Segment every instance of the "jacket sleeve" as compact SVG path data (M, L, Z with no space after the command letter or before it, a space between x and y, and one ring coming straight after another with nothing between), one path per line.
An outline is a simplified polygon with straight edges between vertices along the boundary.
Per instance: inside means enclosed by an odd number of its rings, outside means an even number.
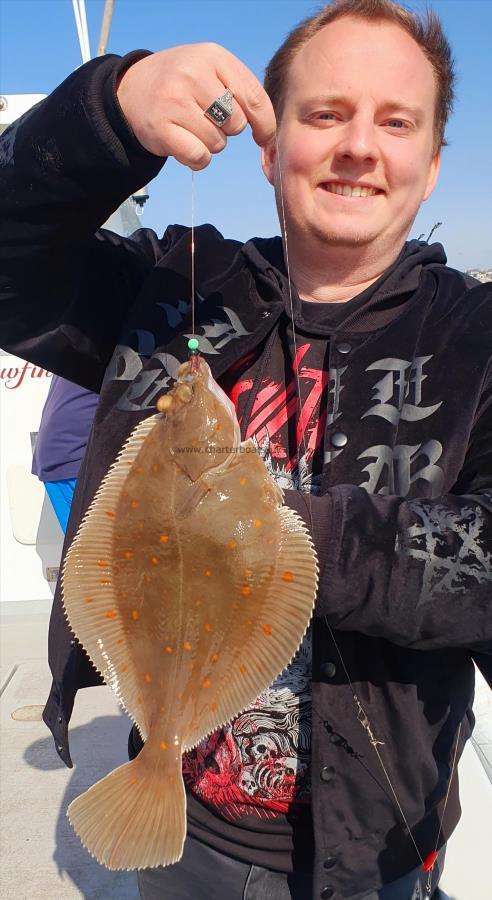
M313 496L294 491L285 491L285 502L300 513L312 534L320 565L320 583L315 615L326 616L330 626L340 630L357 631L415 649L467 648L481 655L481 660L492 659L492 378L489 387L483 392L460 476L450 493L434 499L371 495L362 487L343 485L333 487L323 496Z
M94 391L98 391L124 319L148 273L164 248L154 233L141 228L129 240L100 229L111 213L129 196L157 175L165 160L147 152L135 138L117 101L115 88L118 75L131 64L146 55L147 51L136 51L124 57L104 56L79 68L48 97L9 127L0 138L0 343L2 348Z

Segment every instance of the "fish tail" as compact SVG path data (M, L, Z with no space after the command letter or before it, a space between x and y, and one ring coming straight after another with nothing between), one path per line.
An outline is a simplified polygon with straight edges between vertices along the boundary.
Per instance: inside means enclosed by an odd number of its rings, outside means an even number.
M170 865L181 858L186 832L186 798L181 771L181 753L177 753L174 769L149 766L141 754L134 760L119 767L94 785L70 804L67 815L73 828L88 851L100 863L112 870L128 870Z

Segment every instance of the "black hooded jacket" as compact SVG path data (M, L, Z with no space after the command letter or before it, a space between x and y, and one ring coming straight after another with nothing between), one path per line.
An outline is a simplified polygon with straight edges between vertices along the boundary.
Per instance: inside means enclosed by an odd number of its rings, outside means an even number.
M462 722L459 751L470 732L474 653L487 666L492 649L492 293L489 285L479 285L446 266L442 247L409 242L391 270L357 299L321 312L293 297L297 331L325 339L327 386L323 462L317 494L288 488L284 500L302 515L312 532L320 563L320 583L312 629L312 805L315 845L315 894L355 900L419 865L414 846L401 820L353 699L354 689L376 737L384 743L379 749L422 857L435 849L458 729ZM102 395L76 489L65 545L66 550L106 471L134 426L154 411L156 397L171 385L178 363L187 357L185 335L190 333L189 229L172 225L161 238L144 228L127 240L98 228L124 199L158 174L163 162L145 151L130 132L114 95L115 78L137 55L104 57L79 68L46 100L12 126L0 139L2 234L0 273L0 344L6 349ZM275 356L282 331L289 331L288 287L279 240L225 241L211 225L198 228L196 331L215 378L221 381L251 354L258 380ZM50 627L50 661L54 682L44 715L61 756L69 766L68 725L77 688L97 683L99 678L68 629L57 590ZM445 842L459 818L457 783L454 779L438 843ZM335 860L328 873L322 863Z

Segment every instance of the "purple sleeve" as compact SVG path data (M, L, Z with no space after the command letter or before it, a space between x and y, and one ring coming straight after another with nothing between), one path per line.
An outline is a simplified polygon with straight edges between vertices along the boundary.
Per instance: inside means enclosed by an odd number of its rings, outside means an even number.
M43 482L50 482L76 478L86 447L99 396L59 377L54 375L43 411L34 451L32 471Z

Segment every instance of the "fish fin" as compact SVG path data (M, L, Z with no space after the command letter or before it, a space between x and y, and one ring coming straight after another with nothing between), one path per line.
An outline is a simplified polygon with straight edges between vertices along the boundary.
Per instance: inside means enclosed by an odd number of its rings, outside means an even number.
M300 516L289 508L283 507L279 510L280 524L280 542L274 572L262 598L256 605L253 597L248 600L252 625L249 634L245 636L241 651L228 670L227 680L220 684L220 692L210 698L212 702L200 719L200 730L196 729L186 735L184 750L191 750L210 733L223 725L251 705L263 690L270 686L291 661L301 644L312 616L318 583L318 563L311 537Z
M102 482L84 517L65 559L62 575L62 595L65 612L70 626L97 669L114 692L137 726L145 741L150 724L145 720L145 708L138 700L140 692L133 668L127 664L130 651L127 634L117 613L116 593L111 562L105 570L100 564L113 558L114 527L116 507L127 476L146 438L162 417L154 414L135 427Z
M145 747L136 759L117 768L78 797L68 807L67 816L83 845L97 861L112 870L130 870L174 864L181 858L186 834L186 797L181 770L181 752L176 752L175 767L168 770L145 762Z

